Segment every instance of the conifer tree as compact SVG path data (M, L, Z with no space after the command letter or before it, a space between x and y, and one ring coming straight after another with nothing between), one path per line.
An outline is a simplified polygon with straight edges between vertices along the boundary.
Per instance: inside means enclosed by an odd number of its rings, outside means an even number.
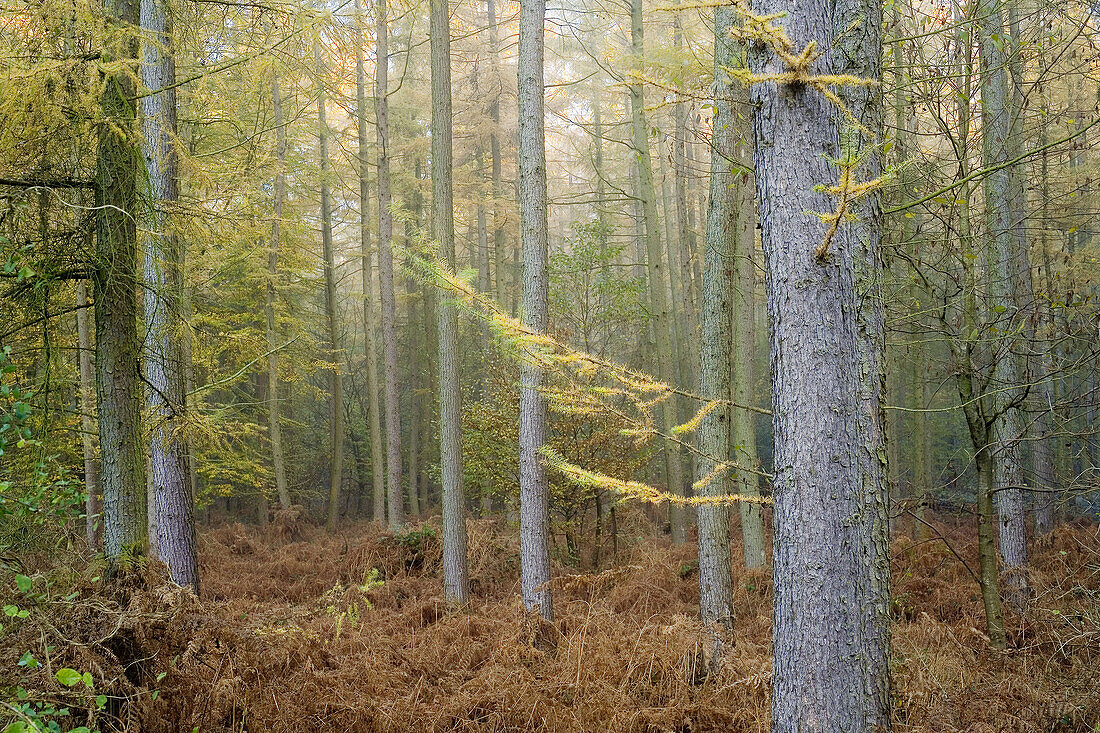
M190 456L180 430L187 414L183 333L180 304L184 261L180 239L171 231L170 210L178 201L178 155L175 148L176 126L176 84L172 11L167 0L141 0L140 19L145 36L142 81L148 92L141 98L145 168L147 184L144 267L146 348L145 369L151 415L149 460L151 503L157 537L150 537L156 556L168 566L173 582L199 590L198 565L195 542Z
M523 258L523 323L533 329L545 332L548 324L548 257L546 161L544 119L544 44L545 0L522 0L520 7L520 37L518 66L519 112L519 175L520 229ZM546 440L547 410L545 399L539 391L543 378L540 366L526 360L522 366L519 426L521 581L524 606L551 622L554 617L552 593L550 588L549 525L549 490L545 466L540 452Z
M881 74L881 5L865 0L805 0L790 6L785 0L757 0L742 34L750 40L755 147L754 159L766 266L768 314L772 327L773 403L775 440L774 515L774 586L772 731L869 731L890 729L889 628L888 483L884 472L882 260L878 248L881 224L875 188L881 180L876 150L882 130L881 100L876 86Z
M104 522L104 552L114 568L123 557L143 554L148 548L145 468L141 422L143 400L139 374L140 342L138 334L137 267L137 179L141 163L136 138L135 83L123 68L106 66L101 102L102 118L98 126L97 165L95 184L96 250L92 278L95 311L96 383ZM103 53L105 62L128 62L137 58L137 40L130 31L139 25L139 5L133 0L105 0L104 12L117 33Z
M440 429L440 459L443 487L444 561L444 592L449 603L460 607L465 606L468 599L465 502L463 484L461 445L461 415L457 333L458 328L456 305L443 302L438 309ZM433 231L439 246L440 259L453 270L456 263L454 236L452 166L452 117L450 59L450 26L447 0L430 0L430 21L432 101L432 135Z

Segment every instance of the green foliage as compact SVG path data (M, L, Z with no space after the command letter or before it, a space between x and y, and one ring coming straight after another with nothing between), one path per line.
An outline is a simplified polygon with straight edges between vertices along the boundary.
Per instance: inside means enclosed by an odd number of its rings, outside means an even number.
M409 550L412 558L406 563L412 566L418 566L422 564L426 549L428 545L439 541L438 534L434 528L429 525L422 525L418 527L412 527L396 533L393 538L395 542Z
M600 356L623 353L635 342L638 331L646 320L645 285L642 279L628 276L619 265L625 246L611 244L610 240L614 233L610 226L598 220L573 222L563 250L553 253L550 258L550 304L552 329L557 333L563 333L576 348Z
M25 423L31 411L30 400L32 395L13 381L17 369L11 360L11 347L6 345L0 351L0 457L3 456L8 445L13 442L21 448L31 440L31 430Z
M45 460L34 464L29 480L17 484L0 480L0 551L26 552L35 550L56 549L67 545L72 541L76 521L84 517L85 492L82 482L70 478L65 467L55 465L51 473Z

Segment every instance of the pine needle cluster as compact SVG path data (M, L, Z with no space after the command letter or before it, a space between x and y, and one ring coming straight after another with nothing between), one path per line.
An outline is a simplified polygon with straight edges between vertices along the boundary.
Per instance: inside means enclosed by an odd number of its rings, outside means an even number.
M610 419L627 426L621 433L634 438L639 448L656 439L666 440L702 455L696 446L680 438L697 430L705 415L722 405L768 414L766 410L737 404L729 400L708 400L655 378L646 373L575 348L551 333L537 331L510 314L472 284L470 278L454 271L435 257L426 236L422 232L408 249L395 245L395 250L415 277L448 293L459 306L477 318L487 321L503 353L517 360L534 365L550 377L541 389L551 409L560 414ZM770 503L771 499L735 494L730 495L683 497L638 481L616 478L571 463L547 445L542 452L547 465L579 486L612 491L625 498L654 503L668 502L685 505L693 505L737 502ZM676 394L701 404L692 418L667 434L660 430L654 410ZM697 492L731 469L743 470L770 478L769 474L717 457L707 457L717 466L712 472L695 483ZM395 218L405 218L404 212L395 211Z

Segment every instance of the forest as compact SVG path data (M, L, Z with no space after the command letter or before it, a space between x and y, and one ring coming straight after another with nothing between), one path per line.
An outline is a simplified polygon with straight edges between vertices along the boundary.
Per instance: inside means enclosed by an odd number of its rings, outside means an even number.
M0 0L0 732L440 731L884 733L1100 731L1099 187L1100 7L1081 0L135 0Z

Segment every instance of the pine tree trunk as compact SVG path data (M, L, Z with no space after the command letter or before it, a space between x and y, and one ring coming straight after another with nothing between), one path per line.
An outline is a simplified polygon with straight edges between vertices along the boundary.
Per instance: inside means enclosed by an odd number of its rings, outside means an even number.
M396 323L396 309L392 242L393 232L391 205L389 104L388 67L388 15L387 0L376 0L376 108L378 159L379 237L379 278L382 309L382 325L384 368L384 401L385 419L388 515L390 529L396 531L405 524L405 516L402 492L402 477Z
M461 415L457 336L457 314L454 304L444 303L438 308L440 429L440 459L443 487L444 590L447 603L464 608L468 599L465 505L461 445ZM434 236L439 245L440 259L453 270L456 266L453 211L452 151L452 118L448 0L430 0L432 115L431 135Z
M690 253L694 246L694 232L689 217L687 199L687 108L679 95L673 107L673 123L672 156L675 206L674 227L677 240L674 247L670 244L670 260L669 264L670 280L679 283L679 309L682 321L679 327L682 335L680 341L685 347L682 354L681 378L685 386L695 387L696 381L687 344L691 342L697 330L697 295L694 282L688 274L690 270ZM682 51L682 21L680 13L673 13L674 48L678 60ZM676 257L671 256L675 249Z
M369 167L366 111L367 107L365 65L363 50L363 19L360 3L356 0L357 33L356 54L356 113L359 149L360 219L361 266L364 316L363 324L367 389L367 428L370 433L370 449L372 476L373 519L377 522L385 522L385 467L379 405L379 394L377 368L377 352L375 338L375 315L373 278L369 236L370 198L368 176Z
M323 84L323 65L320 42L315 40L314 50L318 92L318 127L320 170L321 219L324 269L325 310L328 329L328 357L332 364L331 377L330 442L332 452L326 529L331 532L335 530L339 512L343 462L344 436L343 376L340 362L342 351L340 347L336 295L335 255L332 233L331 198L329 186L328 131L326 107L326 97Z
M768 312L772 328L773 401L775 441L774 518L773 731L887 731L890 726L889 667L889 556L887 550L888 488L883 422L883 375L882 260L878 249L880 226L877 196L873 192L853 204L854 220L842 223L824 254L819 254L830 226L805 212L833 212L839 201L820 188L838 183L837 158L858 152L866 156L856 172L858 181L878 177L877 140L843 128L844 118L836 106L808 84L753 84L755 165L766 266ZM852 75L878 81L881 73L881 6L866 0L805 0L791 7L785 0L757 0L752 9L762 15L788 11L782 22L797 53L812 41L828 52L811 67L811 73ZM843 86L836 89L853 115L877 137L882 131L881 102L878 87ZM783 64L769 48L756 45L749 50L755 72L783 71Z
M1012 93L1005 50L1005 28L999 0L981 0L976 10L980 35L979 54L981 71L982 139L982 164L991 170L983 182L990 245L987 251L989 280L988 291L993 325L1000 333L1009 334L1017 322L1017 297L1019 293L1018 248L1020 243L1015 226L1020 204L1014 197L1016 185L1009 167L1001 167L1011 158L1012 118ZM992 382L995 408L993 469L999 525L1000 550L1005 564L1006 600L1018 609L1027 604L1028 589L1023 480L1019 441L1022 435L1021 415L1015 402L1020 381L1019 357L1007 336L994 345Z
M93 344L88 311L89 303L85 281L78 280L76 286L76 314L78 341L78 361L80 380L81 431L86 499L85 507L86 523L86 538L90 548L97 551L102 547L99 467L96 455L97 435L95 420L95 374L93 360Z
M726 246L733 247L734 286L731 304L732 362L731 399L735 404L748 406L755 405L756 311L755 305L756 279L755 249L756 229L754 178L747 169L741 168L737 173L730 203L736 210L734 227ZM736 408L731 413L731 455L744 469L734 469L735 492L750 496L760 496L756 436L756 414L748 409ZM765 531L761 504L743 502L739 504L745 566L750 569L764 567L766 563ZM752 155L750 128L730 115L730 124L735 128L731 147L714 151L713 156L723 152L737 162L747 164ZM744 109L749 103L747 91L742 84L729 88L735 100L733 107Z
M95 309L96 387L101 455L101 476L104 522L104 551L113 574L120 559L144 554L148 549L144 448L141 420L143 398L139 370L141 342L138 333L137 260L137 173L142 163L135 141L135 84L126 71L119 71L105 79L101 103L104 120L99 127L95 189L96 257L92 280ZM135 0L106 0L104 10L111 24L137 27L140 8ZM123 34L104 50L103 64L137 58L137 43L130 35Z
M669 318L666 269L660 243L656 198L648 137L648 127L645 116L643 86L639 83L630 84L630 95L632 122L632 137L638 180L638 195L641 200L647 270L649 299L655 337L658 378L665 383L675 384L674 357L672 347L672 325ZM684 488L679 449L673 445L664 445L662 450L669 493L684 494ZM634 62L640 66L644 61L644 45L641 0L631 0L631 37ZM673 543L680 544L686 542L688 530L688 513L682 505L674 504L670 507L670 519ZM674 400L668 400L654 408L659 429L666 435L670 435L676 417Z
M544 44L545 0L521 0L520 9L518 64L518 141L520 234L523 257L523 317L525 325L544 333L548 327L548 214L544 114ZM528 610L536 611L549 622L554 618L550 580L549 491L546 470L540 451L546 440L547 406L540 390L544 374L535 365L525 360L522 366L519 435L521 577L523 603Z
M702 297L700 316L700 351L699 392L705 399L724 399L731 394L732 358L731 320L734 292L734 246L740 211L734 201L735 180L727 154L740 145L733 107L730 99L731 81L726 70L734 61L737 47L727 33L736 15L733 6L715 8L715 87L713 137L714 154L711 161L711 192L705 241ZM732 644L734 627L730 541L729 509L725 504L701 505L697 513L701 620L708 633L708 669L716 672ZM718 464L731 454L731 409L723 405L706 415L698 429L698 452L695 458L695 475L701 480L712 473ZM733 494L734 483L726 470L699 490L702 495Z
M173 582L191 587L197 594L199 586L189 454L180 432L187 416L180 303L183 265L179 240L170 230L169 212L178 200L178 156L175 149L176 111L174 40L171 13L166 0L141 0L141 27L148 36L144 45L143 86L153 92L141 98L145 167L148 180L145 227L144 296L146 336L145 377L149 387L150 440L149 451L149 476L155 514L156 537L149 540L156 543L157 556L168 566Z
M278 296L278 255L281 242L281 226L286 195L286 162L287 142L280 87L277 74L272 75L272 95L276 142L277 169L274 182L274 202L265 301L266 338L270 353L267 359L268 378L267 407L271 453L276 492L281 509L287 509L292 504L287 483L282 441L279 393L279 361L275 309Z

